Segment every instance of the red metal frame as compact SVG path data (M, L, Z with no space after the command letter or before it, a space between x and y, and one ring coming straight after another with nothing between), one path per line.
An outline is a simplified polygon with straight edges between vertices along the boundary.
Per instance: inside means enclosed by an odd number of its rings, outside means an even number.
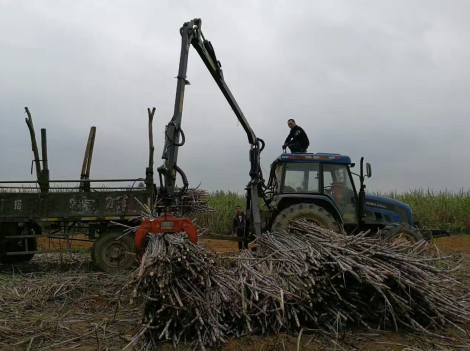
M145 251L147 234L154 234L171 233L184 232L188 235L189 241L195 244L197 243L197 230L193 223L190 219L185 217L179 218L174 216L170 213L165 213L153 220L145 218L135 235L134 244L138 260L142 261L142 256Z

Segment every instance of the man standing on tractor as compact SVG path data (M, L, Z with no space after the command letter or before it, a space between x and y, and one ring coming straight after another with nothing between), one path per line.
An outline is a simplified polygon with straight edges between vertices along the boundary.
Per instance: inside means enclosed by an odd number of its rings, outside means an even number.
M235 208L236 213L233 220L233 231L236 232L238 238L244 238L246 237L246 233L247 225L246 216L242 211L241 206L236 206L236 210ZM240 252L244 247L246 250L247 246L247 240L243 240L245 241L239 241L238 244Z
M294 119L288 119L288 125L291 130L282 147L284 149L289 146L291 153L306 152L309 145L309 140L305 132L301 127L297 125Z

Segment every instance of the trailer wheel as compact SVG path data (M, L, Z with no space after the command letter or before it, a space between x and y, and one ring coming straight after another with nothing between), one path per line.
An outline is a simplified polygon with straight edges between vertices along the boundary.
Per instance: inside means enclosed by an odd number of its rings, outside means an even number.
M412 245L418 242L423 239L422 235L417 229L406 224L399 223L395 223L387 226L381 230L381 233L384 238L392 242L406 242Z
M27 262L33 258L35 254L27 254L11 256L7 256L6 253L11 252L20 252L25 251L25 240L27 243L28 251L37 251L37 238L19 239L7 239L3 236L14 235L28 235L33 232L37 235L41 235L41 228L33 222L31 231L29 228L31 228L30 224L25 224L19 227L18 223L3 223L0 235L0 264L15 264Z
M314 204L304 203L300 203L288 207L281 211L276 217L272 225L272 230L276 232L283 232L287 230L290 221L298 219L304 219L313 222L322 227L328 229L335 231L339 230L338 224L330 213L324 208Z
M134 251L134 246L133 237L129 234L125 235L119 230L115 229L104 232L96 240L93 245L91 254L92 260L103 272L114 273L121 271L130 269L136 261Z

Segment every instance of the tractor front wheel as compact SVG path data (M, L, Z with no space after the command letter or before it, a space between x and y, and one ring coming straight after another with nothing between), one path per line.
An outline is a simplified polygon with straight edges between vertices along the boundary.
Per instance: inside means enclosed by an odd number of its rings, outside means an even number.
M272 225L272 231L279 232L283 232L287 230L291 221L294 220L303 219L315 223L321 227L335 231L339 230L338 224L330 213L322 207L314 204L304 203L292 205L282 210L276 217Z
M128 234L123 235L122 231L116 230L109 230L101 233L97 240L93 244L91 256L92 256L92 260L103 272L114 273L121 271L130 269L135 264L134 244L132 235Z
M398 224L392 224L387 226L381 230L382 237L392 242L406 242L413 245L423 239L422 235L417 229L406 224L396 223Z

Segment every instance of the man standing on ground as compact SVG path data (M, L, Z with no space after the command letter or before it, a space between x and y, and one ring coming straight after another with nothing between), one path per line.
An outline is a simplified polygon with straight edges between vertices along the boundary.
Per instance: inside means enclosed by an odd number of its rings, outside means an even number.
M245 238L245 234L247 227L246 219L246 215L242 212L242 210L240 206L236 206L235 211L235 216L233 220L233 231L236 232L238 238ZM242 250L243 248L247 248L247 242L245 239L244 241L240 241L238 242L239 250Z
M284 149L289 146L291 153L302 152L306 152L309 145L309 140L305 132L301 127L296 124L294 119L288 119L288 125L291 130L282 147Z

